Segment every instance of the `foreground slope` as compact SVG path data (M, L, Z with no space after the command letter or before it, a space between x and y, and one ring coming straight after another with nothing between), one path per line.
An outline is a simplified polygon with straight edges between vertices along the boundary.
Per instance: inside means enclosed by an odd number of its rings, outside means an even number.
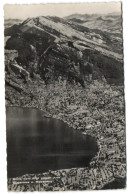
M101 189L105 186L112 185L116 182L122 183L125 188L126 165L125 152L125 122L124 111L123 70L122 41L121 34L117 36L107 31L93 29L80 25L75 21L54 17L37 17L26 20L21 24L5 29L5 58L6 104L12 106L35 107L40 109L46 111L48 115L58 119L61 119L76 130L80 130L83 133L95 136L97 140L99 151L96 157L91 160L89 168L64 169L56 171L51 171L41 174L24 175L13 179L8 179L8 189L12 191L17 191L65 190ZM23 182L27 179L27 183ZM47 181L45 184L45 178Z

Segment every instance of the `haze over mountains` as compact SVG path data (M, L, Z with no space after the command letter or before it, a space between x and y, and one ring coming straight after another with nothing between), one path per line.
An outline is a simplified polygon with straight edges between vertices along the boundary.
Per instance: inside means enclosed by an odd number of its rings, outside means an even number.
M69 19L72 20L70 21L76 22L82 25L91 29L99 29L103 31L118 33L121 33L121 14L117 12L113 12L115 13L111 13L107 15L106 14L102 15L103 14L91 14L93 15L85 14L74 14L64 18Z
M97 140L99 151L97 155L92 159L88 168L78 169L79 168L63 170L51 171L38 175L31 175L27 174L15 179L8 179L8 190L13 191L25 191L56 190L85 190L102 189L106 185L113 182L113 185L119 183L117 188L125 188L126 167L125 144L125 125L124 81L123 58L122 25L121 16L115 13L106 15L95 14L91 15L85 14L74 14L64 18L53 16L42 16L29 18L24 21L11 20L5 21L5 83L6 85L5 90L6 106L34 107L44 111L47 117L51 117L62 120L75 130L78 130L84 134L95 136ZM46 181L46 185L38 183L32 184L33 177L45 177L47 176L53 180L52 184ZM23 182L27 176L29 179L27 184ZM16 182L21 183L19 186Z
M110 84L123 85L124 76L123 75L123 61L122 44L121 17L117 14L101 16L96 14L92 15L84 14L85 15L75 14L65 18L61 18L54 16L42 16L33 18L29 18L24 21L18 20L9 20L5 21L5 59L6 81L7 86L6 89L6 97L9 101L9 105L13 100L15 91L24 91L23 87L28 89L28 85L32 86L29 80L40 80L39 82L43 81L47 85L58 81L67 82L71 84L78 84L83 87L87 86L90 81L91 84L94 79L102 82L106 82ZM17 92L17 100L18 98L21 92ZM107 20L111 20L111 22L107 22ZM92 26L92 28L87 26Z
M5 28L11 27L12 25L21 23L23 21L19 19L13 19L9 18L11 19L5 19L4 24Z
M82 60L89 62L93 64L93 79L99 78L103 76L108 82L115 83L119 83L123 80L122 49L122 40L121 17L115 14L113 15L98 16L97 14L91 15L86 14L82 15L78 14L74 14L65 18L53 17L49 16L45 17L42 16L34 18L29 18L21 23L12 25L11 27L5 29L5 36L7 40L5 49L12 50L18 50L18 56L16 59L17 63L29 71L36 71L33 73L39 73L42 78L50 80L52 76L56 78L60 75L76 80L81 83L83 83L80 74L81 74L79 64L79 52L82 52ZM46 72L44 72L44 64L46 64ZM16 23L21 22L16 20Z

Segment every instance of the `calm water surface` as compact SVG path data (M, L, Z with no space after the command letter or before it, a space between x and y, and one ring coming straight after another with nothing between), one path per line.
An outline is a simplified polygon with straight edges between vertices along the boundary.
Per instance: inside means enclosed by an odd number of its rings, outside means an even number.
M67 126L68 125L61 121L56 119L48 118L43 117L43 112L39 110L31 108L7 107L6 111L7 117L7 151L8 173L8 177L15 177L20 176L24 174L31 173L38 173L45 172L49 170L54 170L66 168L80 167L84 167L89 165L89 163L92 158L96 154L98 149L97 144L94 138L87 135L83 135L79 132Z

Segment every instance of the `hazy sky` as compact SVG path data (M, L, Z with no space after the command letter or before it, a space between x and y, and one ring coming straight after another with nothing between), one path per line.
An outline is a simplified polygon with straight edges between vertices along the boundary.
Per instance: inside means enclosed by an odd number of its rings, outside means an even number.
M22 5L6 5L4 6L4 10L5 18L16 18L25 19L29 17L44 16L50 15L51 16L55 15L56 16L62 17L70 15L76 13L85 14L87 13L92 14L96 13L105 14L113 12L120 12L121 10L121 3L119 2L109 2L105 3L90 3L64 4L46 4Z

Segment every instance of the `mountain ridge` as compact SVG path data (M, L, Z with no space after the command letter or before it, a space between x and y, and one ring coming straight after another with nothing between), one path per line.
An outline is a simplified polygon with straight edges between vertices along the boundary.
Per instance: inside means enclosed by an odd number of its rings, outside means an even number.
M96 137L98 148L98 154L92 159L88 168L63 169L39 174L27 174L16 178L8 179L8 191L22 191L59 190L89 190L102 189L116 183L119 178L119 184L123 182L121 188L125 188L126 167L125 138L124 80L122 44L122 31L118 30L120 25L120 20L115 19L115 24L113 18L110 23L102 20L98 24L98 20L90 18L90 23L95 30L79 24L78 20L72 21L51 16L49 17L38 17L27 20L23 23L5 29L5 92L6 106L33 107L44 111L46 116L62 120L75 130L79 130L82 133ZM47 181L46 185L40 184L40 178L49 176L53 182ZM23 183L27 178L28 182ZM118 22L118 26L114 25ZM35 184L31 184L33 180Z
M67 71L71 75L71 79L80 80L80 83L84 84L85 74L89 74L87 69L83 64L88 63L93 65L93 76L95 80L95 73L99 78L100 74L105 77L107 81L111 80L116 79L115 83L120 81L122 81L123 73L122 61L123 57L121 50L122 46L122 41L119 37L114 34L97 29L96 30L80 25L75 22L65 19L54 16L38 16L40 17L28 18L20 24L17 24L5 29L5 36L10 36L11 37L7 40L5 48L9 50L13 49L18 50L19 55L16 59L16 61L25 67L28 71L32 71L39 72L40 76L46 79L46 74L50 74L51 71L55 78L56 76L56 72L61 75L61 70L61 66L65 72L62 72L62 75L66 75L68 78ZM84 75L82 75L80 66L84 66ZM48 68L44 72L44 63L47 63ZM31 64L37 64L32 66ZM113 71L109 71L111 68Z

